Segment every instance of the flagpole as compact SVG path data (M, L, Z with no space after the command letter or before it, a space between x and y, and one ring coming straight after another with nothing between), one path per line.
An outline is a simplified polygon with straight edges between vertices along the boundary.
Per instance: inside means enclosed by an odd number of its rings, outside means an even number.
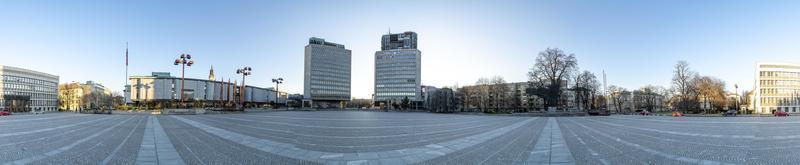
M128 42L126 42L125 63L125 78L124 83L125 81L124 91L123 95L125 95L125 91L127 91L129 93L132 91L128 91L130 87L128 86L130 85L128 79L128 46ZM127 100L129 96L124 96L125 100L123 100L123 104L127 104Z

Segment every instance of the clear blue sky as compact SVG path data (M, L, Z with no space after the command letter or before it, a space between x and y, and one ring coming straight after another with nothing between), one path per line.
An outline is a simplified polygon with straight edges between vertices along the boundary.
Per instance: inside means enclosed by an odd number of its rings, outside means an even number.
M581 70L593 71L599 75L606 70L609 84L622 86L630 89L649 84L668 86L673 65L679 60L687 60L693 69L704 75L716 76L726 81L730 90L735 82L745 89L752 87L755 62L800 62L800 1L714 0L663 0L507 1L503 0L403 1L205 1L187 0L165 1L79 1L24 1L10 0L0 4L0 65L17 66L59 75L62 82L95 80L115 90L121 90L125 80L124 57L125 43L130 42L130 75L148 75L153 71L167 71L179 76L181 70L171 63L182 52L194 54L196 65L187 70L187 77L206 78L212 64L218 77L241 79L234 73L237 67L251 66L254 70L247 83L269 87L271 78L282 77L286 80L282 88L291 93L302 93L303 51L309 37L319 37L345 45L353 54L353 97L366 98L372 93L374 52L379 50L380 36L388 32L416 31L419 35L419 48L423 53L423 84L441 86L473 84L478 78L499 75L512 82L527 81L526 74L538 52L548 47L557 47L576 54Z

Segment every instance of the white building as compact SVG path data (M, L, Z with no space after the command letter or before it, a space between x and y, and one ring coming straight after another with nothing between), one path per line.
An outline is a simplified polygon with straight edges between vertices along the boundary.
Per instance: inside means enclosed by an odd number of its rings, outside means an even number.
M151 76L129 76L130 88L130 96L128 96L132 102L136 103L150 101L174 101L181 100L182 95L180 95L181 87L181 77L171 77L169 73L161 72L153 72ZM185 78L183 82L185 86L183 93L186 101L202 101L209 102L227 100L234 100L239 97L236 93L237 89L236 84L230 82L214 81L201 79ZM276 101L276 94L274 88L263 88L251 86L247 86L245 90L244 102L256 104L265 104L275 102L279 104L285 104L286 100L286 94L282 92Z
M782 111L792 113L796 113L800 112L800 65L796 64L776 63L758 63L756 69L755 78L756 76L754 95L752 102L756 113L765 114L769 114L775 111Z
M382 50L375 53L375 91L374 102L399 102L406 98L412 101L423 101L421 94L421 51L417 49L417 34L413 32L406 32L402 33L382 35Z
M323 108L330 107L338 107L343 106L345 102L350 101L351 97L351 50L345 49L344 45L325 41L324 39L311 37L308 44L305 48L304 77L304 99L303 103L304 107L319 107Z
M0 79L0 111L20 112L39 111L56 111L58 104L58 87L59 77L54 75L26 69L0 65L0 75L3 79Z

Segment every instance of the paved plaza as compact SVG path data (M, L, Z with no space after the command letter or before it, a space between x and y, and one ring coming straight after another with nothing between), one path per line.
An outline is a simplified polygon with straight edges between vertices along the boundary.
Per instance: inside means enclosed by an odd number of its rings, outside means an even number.
M100 115L61 113L0 117L0 164L799 164L800 157L794 156L800 149L800 118L792 117L779 118L773 117L685 117L681 118L646 116L559 117L520 117L421 113L320 111L314 112L287 111L234 114L209 115Z

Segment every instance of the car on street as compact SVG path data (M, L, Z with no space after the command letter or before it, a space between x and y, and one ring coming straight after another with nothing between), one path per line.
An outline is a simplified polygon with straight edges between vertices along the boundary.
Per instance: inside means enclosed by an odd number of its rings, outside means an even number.
M737 114L737 110L729 110L725 112L722 115L726 117L735 117Z
M681 117L685 115L681 112L672 112L672 116L675 117Z
M603 109L593 109L588 111L588 114L592 116L610 116L610 114L607 110Z
M651 115L651 113L649 111L643 110L640 112L640 115L645 115L643 116Z
M11 113L7 111L0 111L0 116L7 116L11 115Z
M789 113L781 111L776 111L774 114L774 116L779 117L785 117L789 116Z

